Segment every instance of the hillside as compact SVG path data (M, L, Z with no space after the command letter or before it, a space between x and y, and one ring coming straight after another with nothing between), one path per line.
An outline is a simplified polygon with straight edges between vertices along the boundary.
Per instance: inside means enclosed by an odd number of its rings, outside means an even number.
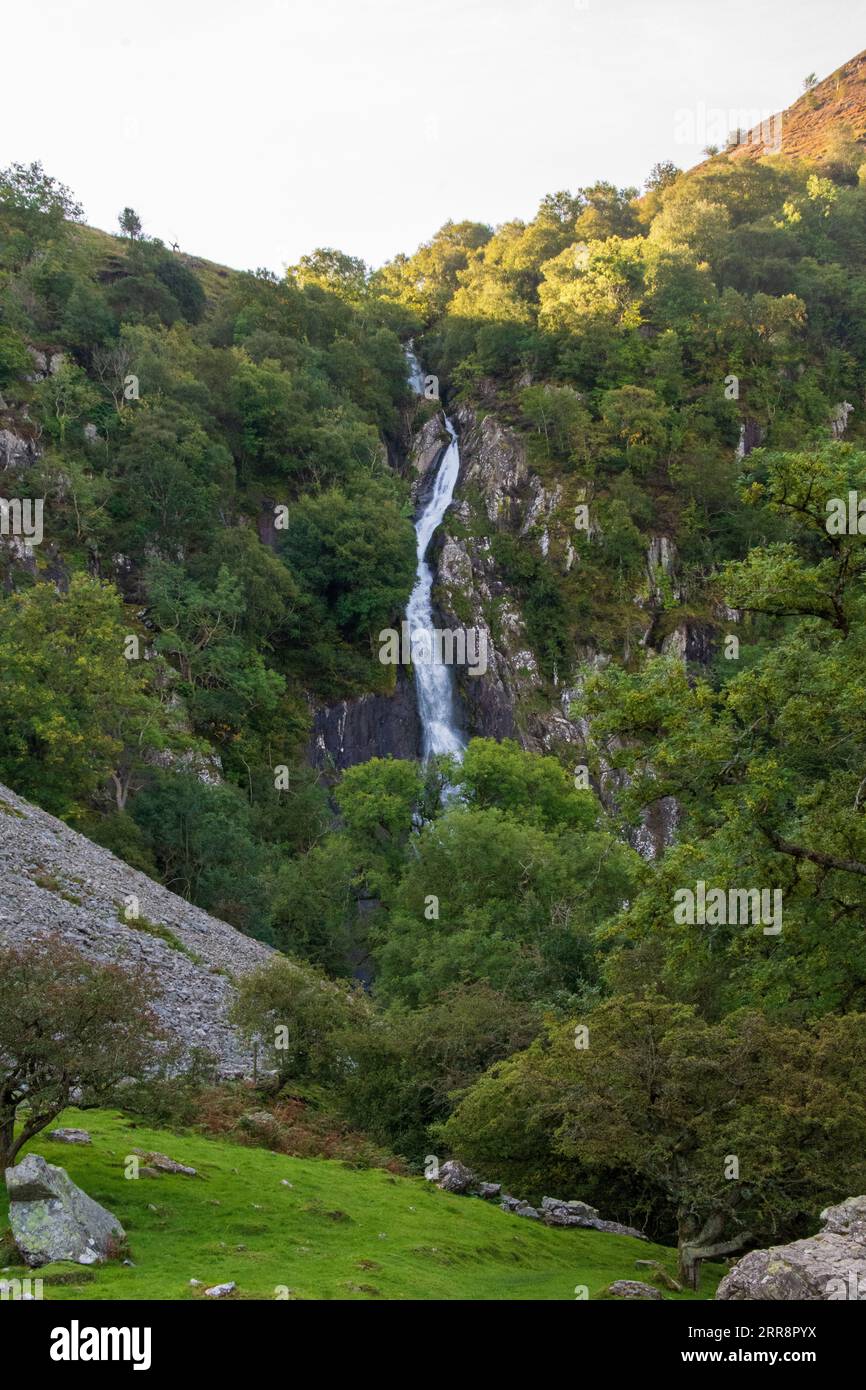
M791 106L781 158L732 146L687 172L660 160L641 192L604 181L548 193L530 220L450 221L378 270L332 246L314 248L285 273L228 273L146 237L131 207L116 238L86 227L75 194L38 164L0 170L0 535L0 901L0 1140L14 1157L14 1124L75 1101L128 1108L125 1118L93 1116L103 1146L60 1156L139 1230L143 1259L97 1274L97 1291L140 1279L178 1292L193 1278L236 1277L227 1256L245 1257L253 1291L284 1284L305 1297L355 1296L353 1254L382 1296L480 1296L509 1287L562 1297L560 1251L583 1250L594 1292L621 1248L575 1241L419 1185L428 1154L450 1156L531 1205L558 1193L677 1251L681 1281L698 1289L703 1265L814 1231L819 1211L866 1189L866 726L866 408L866 199L859 57ZM209 1184L169 1185L194 1236L182 1271L156 1238L173 1234L173 1212L112 1171L133 1116L160 1129L158 1147L194 1152L221 1206L199 1203ZM28 944L52 930L89 957L156 971L159 1010L186 1048L214 1051L224 1074L154 1085L144 1049L151 1010L128 978ZM300 1211L288 1187L268 1197L268 1166L299 1163ZM389 1194L406 1200L395 1267L375 1252L391 1239ZM222 1206L235 1210L230 1176L244 1184L234 1243L218 1228ZM429 661L406 637L448 638L449 656ZM329 1233L316 1277L303 1274L318 1222ZM224 1143L247 1132L286 1157ZM257 1046L252 1062L227 1020Z
M768 115L766 126L745 132L745 138L729 152L734 159L759 159L769 152L793 159L822 160L833 154L840 140L849 138L861 143L866 150L866 50L856 55L827 77L817 83L781 112Z
M658 1259L671 1274L675 1272L674 1252L639 1241L590 1231L553 1229L502 1212L478 1199L450 1196L422 1179L397 1178L381 1170L354 1171L342 1164L320 1160L304 1161L223 1142L147 1129L109 1111L69 1111L62 1121L87 1128L94 1140L90 1148L39 1141L29 1147L67 1169L73 1179L118 1217L128 1234L133 1267L113 1264L94 1270L49 1265L40 1270L47 1300L147 1299L204 1300L203 1287L234 1279L239 1299L360 1300L574 1300L576 1284L587 1284L590 1298L597 1298L614 1278L641 1278L634 1259ZM159 1151L196 1168L200 1177L169 1176L124 1180L123 1159L134 1147ZM724 1268L706 1267L699 1296L711 1297ZM0 1233L5 1223L5 1200L0 1196Z
M143 967L154 972L162 990L156 1010L187 1050L199 1047L215 1055L223 1072L245 1071L249 1064L248 1054L224 1018L233 993L230 979L267 962L272 951L156 883L52 817L0 785L0 872L4 885L0 906L0 942L24 944L51 932L93 959L118 963L131 970Z

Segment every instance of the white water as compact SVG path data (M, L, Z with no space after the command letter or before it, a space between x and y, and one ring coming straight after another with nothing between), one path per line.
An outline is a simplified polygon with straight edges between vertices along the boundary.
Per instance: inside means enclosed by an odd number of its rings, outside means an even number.
M425 558L431 540L452 501L460 466L459 445L451 422L446 415L444 419L450 441L438 464L432 490L416 522L417 552L416 581L407 605L406 618L412 646L415 633L431 633L434 626L432 600L433 570ZM422 730L422 751L425 759L440 754L462 755L466 743L459 725L454 667L435 659L413 662L418 711ZM410 384L419 395L424 393L425 378L417 358L411 349L406 349Z

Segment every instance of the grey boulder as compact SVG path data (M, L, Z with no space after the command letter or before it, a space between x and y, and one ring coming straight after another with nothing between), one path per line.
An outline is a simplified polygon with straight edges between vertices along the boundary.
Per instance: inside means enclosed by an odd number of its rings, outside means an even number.
M635 1228L599 1218L598 1210L580 1201L566 1201L546 1196L542 1200L542 1218L548 1226L569 1227L577 1227L602 1231L606 1233L623 1235L645 1240L646 1236Z
M784 1245L753 1251L742 1258L720 1282L715 1298L722 1301L866 1301L866 1196L858 1196L821 1212L822 1229L816 1235Z
M478 1186L477 1195L485 1199L492 1199L501 1196L501 1184L489 1182L481 1182Z
M71 1127L61 1127L47 1132L46 1137L55 1142L82 1145L88 1145L92 1142L90 1133L84 1129Z
M63 1168L48 1164L41 1155L29 1154L17 1165L6 1169L5 1176L9 1202L9 1219L14 1240L27 1266L37 1267L56 1261L68 1260L81 1264L93 1264L105 1260L126 1234L114 1215L92 1199L73 1183Z
M500 1209L509 1213L535 1220L540 1220L541 1216L537 1209L524 1200L520 1200L506 1194L500 1203Z
M614 1297L635 1300L660 1300L664 1297L658 1289L642 1281L630 1280L617 1280L609 1285L607 1292Z
M468 1192L477 1182L476 1175L465 1165L458 1160L447 1160L439 1169L438 1187L442 1190L453 1193L460 1194Z

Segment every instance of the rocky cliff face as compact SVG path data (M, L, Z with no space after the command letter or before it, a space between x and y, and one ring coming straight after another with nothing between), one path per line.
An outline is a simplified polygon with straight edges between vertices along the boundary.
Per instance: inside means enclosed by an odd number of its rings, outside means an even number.
M537 702L540 675L519 608L495 562L488 536L478 531L507 528L546 553L547 529L560 501L558 488L548 492L529 468L521 439L492 415L480 416L468 406L459 406L453 416L460 435L461 468L457 502L445 519L441 540L435 550L437 565L437 593L444 627L475 627L485 634L488 670L475 676L458 669L458 684L470 736L511 737L537 752L583 741L580 729L567 714L573 692L563 689L553 704Z
M420 756L421 734L413 685L410 676L400 671L393 695L367 695L314 709L308 757L314 766L323 770L340 771L374 757L416 758Z
M22 944L54 932L91 959L119 964L128 970L149 969L157 977L162 993L154 1003L157 1012L186 1051L199 1048L213 1055L224 1075L246 1073L252 1061L226 1018L234 993L232 979L269 961L271 949L195 907L0 785L0 941Z
M561 485L546 486L530 468L521 436L490 414L482 415L462 404L453 415L460 434L461 470L456 504L446 517L436 551L438 599L444 626L475 626L484 632L487 645L487 671L479 676L458 669L458 682L469 734L497 738L512 737L532 751L558 753L580 764L589 729L570 713L581 683L551 687L542 680L518 603L495 562L489 532L505 528L547 557L553 543L567 570L575 560L568 538L570 517ZM644 647L654 644L656 617L667 591L675 591L677 556L670 537L653 537L648 547L645 584L634 600L645 619ZM632 841L645 857L656 857L672 839L678 811L668 799L647 811ZM698 625L684 624L658 643L686 660L708 660L712 647L712 633ZM604 770L597 790L607 805L614 805L622 775ZM585 670L606 664L610 655L589 646L575 654Z

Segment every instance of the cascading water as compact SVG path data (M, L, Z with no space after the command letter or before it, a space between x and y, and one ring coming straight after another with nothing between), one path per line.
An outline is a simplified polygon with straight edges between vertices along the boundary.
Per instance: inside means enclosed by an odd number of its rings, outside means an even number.
M431 540L452 501L461 464L456 433L447 415L445 424L450 440L438 464L431 492L416 521L417 553L416 580L407 605L406 618L410 641L410 650L423 646L433 647L429 660L413 661L418 710L422 733L422 751L425 759L440 754L462 755L466 743L459 724L454 667L444 663L428 637L433 631L432 589L435 574L425 558ZM406 353L409 370L409 383L418 394L424 394L425 378L415 353L409 348Z

